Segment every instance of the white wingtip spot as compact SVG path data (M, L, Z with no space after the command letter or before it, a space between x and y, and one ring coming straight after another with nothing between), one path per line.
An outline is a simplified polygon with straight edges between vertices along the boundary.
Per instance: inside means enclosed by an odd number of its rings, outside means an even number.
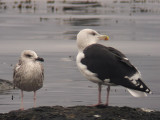
M102 116L100 115L93 115L94 117L99 118Z
M148 89L146 89L146 93L147 91L150 95L151 94L153 93Z
M143 88L143 85L141 85L140 88Z
M122 59L128 60L129 60L129 59L125 57Z

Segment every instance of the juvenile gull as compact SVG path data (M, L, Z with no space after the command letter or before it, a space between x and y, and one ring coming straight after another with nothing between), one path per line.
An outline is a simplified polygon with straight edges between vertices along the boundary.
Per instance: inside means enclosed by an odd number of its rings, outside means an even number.
M21 54L19 61L19 63L15 65L13 76L13 81L14 85L20 89L21 89L21 105L20 109L22 110L24 109L23 102L23 91L31 92L32 90L34 93L34 107L36 107L36 91L42 87L43 86L44 74L44 70L42 64L41 65L40 61L42 62L45 60L42 58L38 57L36 53L34 51L30 50L24 50Z
M108 40L109 38L108 36L99 34L99 33L94 30L90 29L82 29L77 35L77 46L79 51L76 59L77 65L81 73L89 80L93 82L98 84L98 92L99 90L98 97L98 102L99 103L94 106L102 104L101 99L101 86L103 85L107 85L108 87L107 89L106 106L108 105L110 86L113 85L120 85L126 88L130 93L132 95L135 97L140 97L147 96L146 92L147 93L151 93L150 89L142 82L140 72L133 66L125 55L119 51L114 48L110 47L107 47L96 43L100 40Z

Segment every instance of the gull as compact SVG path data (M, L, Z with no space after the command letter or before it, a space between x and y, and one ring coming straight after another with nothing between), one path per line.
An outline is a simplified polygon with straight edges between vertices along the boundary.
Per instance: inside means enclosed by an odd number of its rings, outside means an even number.
M24 110L23 99L23 91L31 92L32 90L34 93L34 107L36 107L36 91L43 87L44 74L44 70L42 64L39 62L44 62L44 59L39 57L38 56L34 51L30 50L25 50L23 51L22 52L19 61L14 68L13 76L13 80L14 86L20 89L21 91L21 105L20 109L23 110Z
M98 103L94 106L101 105L101 86L104 85L108 86L107 90L106 101L105 105L108 106L110 87L110 86L114 86L119 85L125 87L129 92L129 93L135 97L143 97L147 96L146 92L147 93L151 94L151 90L146 86L142 80L141 75L137 68L132 65L128 59L123 53L116 49L112 47L107 47L103 45L97 43L98 41L103 40L109 40L109 37L106 35L102 35L97 32L97 31L90 29L82 29L77 35L77 40L78 54L76 60L77 65L81 73L89 80L93 82L98 84Z

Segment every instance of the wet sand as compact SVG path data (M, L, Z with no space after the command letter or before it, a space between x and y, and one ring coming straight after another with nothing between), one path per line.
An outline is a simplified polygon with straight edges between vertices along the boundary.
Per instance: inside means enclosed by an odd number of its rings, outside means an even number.
M54 4L48 4L44 1L36 1L37 10L22 8L13 8L14 2L6 3L8 9L0 9L0 78L10 80L12 81L13 67L17 62L21 51L25 49L31 49L36 51L38 55L45 59L44 68L45 66L45 76L44 87L37 92L37 106L50 106L59 105L63 106L86 105L96 104L97 100L97 85L88 81L81 75L76 66L75 59L77 53L76 42L76 35L80 29L91 28L96 30L103 34L106 34L110 36L110 41L100 43L108 46L112 46L120 50L127 55L130 60L141 72L144 82L149 86L153 93L153 94L145 98L134 98L122 87L111 87L110 104L112 106L121 106L138 107L149 108L155 110L160 110L160 106L159 102L160 98L159 86L160 82L159 80L160 68L160 54L158 53L160 49L159 33L160 29L160 4L155 2L139 3L135 3L131 2L127 3L110 1L106 2L105 0L98 3L87 4L88 8L86 5L78 3L58 2ZM19 109L20 99L20 91L16 89L14 90L0 91L0 113L7 112ZM33 93L24 92L24 103L25 109L33 107ZM62 9L66 6L72 6L79 6L80 9L76 10ZM106 91L104 86L103 88L102 98L104 103ZM53 11L52 8L54 5L58 8Z

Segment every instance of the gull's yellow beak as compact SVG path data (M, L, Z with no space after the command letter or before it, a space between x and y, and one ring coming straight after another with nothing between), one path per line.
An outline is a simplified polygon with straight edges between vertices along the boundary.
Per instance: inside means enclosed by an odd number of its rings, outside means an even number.
M99 39L102 40L109 40L109 36L105 35L100 35Z

